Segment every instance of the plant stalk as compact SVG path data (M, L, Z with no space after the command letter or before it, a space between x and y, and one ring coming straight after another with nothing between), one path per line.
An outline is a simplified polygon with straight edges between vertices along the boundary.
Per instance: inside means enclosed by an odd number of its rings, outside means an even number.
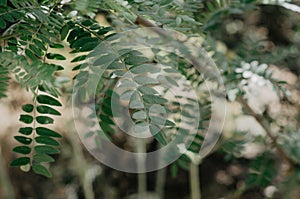
M190 163L190 172L189 170L190 178L189 176L190 181L190 185L191 199L201 199L200 181L199 169L199 165L194 163Z

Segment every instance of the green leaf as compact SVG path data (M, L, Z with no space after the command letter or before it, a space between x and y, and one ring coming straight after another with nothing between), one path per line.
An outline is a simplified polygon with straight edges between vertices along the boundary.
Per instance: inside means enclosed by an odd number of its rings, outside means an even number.
M36 152L36 153L41 154L55 154L59 153L59 150L55 149L54 147L42 145L37 145L39 146L35 146L34 148Z
M156 73L160 72L160 68L159 68L152 64L142 64L144 65L137 66L130 69L131 72L135 74L145 73L149 72L150 73Z
M57 141L50 137L46 136L39 136L35 138L35 140L37 143L50 145L55 146L59 146L59 143Z
M161 0L160 2L159 0L159 5L162 6L168 5L169 4L173 2L173 0Z
M63 55L55 53L47 53L46 57L49 59L58 60L66 60L66 56L65 58Z
M37 106L37 111L42 114L48 114L57 115L61 115L61 113L52 108L48 106L40 105L41 106Z
M168 120L168 119L156 116L150 116L151 122L152 123L158 125L171 126L171 127L175 126L175 123L170 120Z
M107 54L109 55L104 55L99 58L96 60L95 61L93 64L94 66L110 64L111 63L116 59L116 55L112 54Z
M154 84L160 83L157 81L158 80L149 77L141 76L137 76L133 78L135 82L136 82L141 85Z
M54 106L62 106L62 104L57 100L50 96L46 95L38 95L37 97L37 101L41 104L46 104Z
M149 61L148 58L140 56L130 56L126 57L124 61L125 61L126 64L131 65L139 65Z
M33 171L37 174L42 175L46 177L51 178L52 176L51 172L45 167L39 164L33 164L32 167Z
M71 48L76 48L81 47L88 43L93 43L97 44L94 46L96 47L99 41L99 39L94 37L82 37L76 40L72 43Z
M19 132L22 134L26 135L30 135L32 133L33 129L32 127L21 127L23 128L19 128Z
M32 139L27 137L21 136L14 136L15 139L19 142L23 144L28 145L32 142Z
M5 19L4 21L0 16L0 29L5 29L6 25Z
M69 26L68 25L64 25L61 30L60 32L61 36L61 37L62 42L66 37L68 34L69 30Z
M47 116L37 116L36 119L39 124L50 124L54 123L54 120L51 118Z
M141 111L138 111L134 113L133 113L132 117L133 119L142 120L147 118L147 115L145 111L139 110Z
M37 134L43 136L47 136L61 138L62 136L56 132L47 128L41 127L37 127L36 130Z
M18 146L14 148L13 147L13 151L17 153L24 154L25 155L30 153L31 152L31 148L27 146Z
M153 95L143 95L143 98L144 102L148 103L149 104L163 104L168 102L168 100L159 96Z
M150 126L150 131L156 140L163 145L167 145L168 143L166 138L163 132L161 132L159 128L157 126L151 125Z
M168 76L165 76L165 79L171 84L177 87L179 87L178 83L177 82L177 81L172 78Z
M23 105L22 108L23 111L29 113L33 111L34 107L32 104L25 104L27 105Z
M59 49L64 48L64 45L57 43L52 43L49 45L50 47L51 48Z
M26 48L25 53L30 59L34 61L34 60L38 60L37 59L32 51L28 49L27 50Z
M91 51L98 46L100 42L87 42L89 43L85 43L79 50L79 52L86 52Z
M137 89L142 93L148 95L154 95L159 93L154 89L150 87L142 86L141 86Z
M144 108L144 104L140 101L138 100L132 100L131 102L130 100L129 107L129 108L134 109L143 109Z
M33 40L33 41L36 46L42 50L45 51L47 50L45 46L40 40L36 39Z
M17 166L21 166L26 165L30 163L30 158L28 157L22 157L18 158L14 160L10 163L10 166L14 167Z
M43 162L54 162L55 160L50 156L46 154L36 154L33 156L33 160L38 163Z
M20 116L19 120L27 124L29 124L33 122L33 117L30 115L20 115Z
M71 59L71 63L76 62L78 62L86 59L87 55L80 55L82 56L75 57L72 61Z

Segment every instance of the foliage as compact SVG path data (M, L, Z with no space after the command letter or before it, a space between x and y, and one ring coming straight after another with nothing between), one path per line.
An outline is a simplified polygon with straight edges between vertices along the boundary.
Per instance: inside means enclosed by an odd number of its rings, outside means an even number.
M22 1L14 0L0 3L1 52L0 57L0 98L5 98L11 81L16 81L24 88L33 93L32 103L23 105L20 120L23 124L15 138L20 144L12 150L21 155L10 164L25 169L31 168L36 173L48 177L53 176L47 167L56 160L50 155L58 153L59 142L55 138L61 138L60 134L48 127L61 114L57 108L62 105L59 99L63 91L58 73L67 69L53 61L69 60L61 53L52 52L58 49L64 50L71 49L68 53L75 57L69 62L74 64L73 91L79 94L79 101L85 103L96 102L96 115L103 132L89 132L86 136L103 135L112 140L119 130L115 121L120 116L112 114L116 100L128 105L130 118L134 124L133 131L140 134L147 131L147 127L160 146L166 145L172 141L176 130L185 137L183 141L190 141L190 146L172 166L174 172L180 167L188 170L190 164L200 164L198 153L202 145L211 115L211 102L208 92L204 89L205 83L202 71L197 71L185 53L188 48L184 42L179 42L183 47L180 56L157 47L154 39L142 38L129 40L123 39L116 34L142 25L149 26L158 29L160 33L167 29L175 30L184 34L187 39L198 39L201 48L208 52L220 71L226 88L226 97L228 101L238 101L244 109L246 114L253 116L266 131L267 151L250 162L249 172L245 179L246 189L257 186L265 187L275 182L275 178L278 174L275 167L276 156L271 149L276 148L279 157L284 158L296 172L299 167L299 135L288 130L283 135L279 132L268 133L273 119L255 113L243 98L247 95L247 87L253 79L272 86L277 92L280 99L289 98L284 82L274 79L268 65L282 63L290 56L297 54L299 50L294 46L283 46L266 51L262 50L265 39L244 36L242 42L228 50L219 50L220 43L226 46L226 41L222 42L218 31L224 20L238 18L249 11L257 9L263 4L274 4L273 1L239 0L182 1L158 0L103 1L93 0L65 1ZM181 76L190 83L190 88L201 91L196 101L176 92L175 97L186 100L186 112L180 113L184 115L179 119L180 108L175 99L168 99L167 95L173 88L180 88ZM244 143L241 139L220 141L217 146L228 160L237 159ZM199 106L201 116L196 134L188 134L188 129L179 127L180 122L188 125L195 116L191 114L195 110L188 105L195 105ZM129 49L139 42L154 43L150 48L152 57L147 55L141 50ZM95 16L104 10L112 25L104 27L95 20ZM277 4L297 12L298 6L292 2L287 1ZM144 16L149 24L139 24L136 20L138 16ZM105 46L107 41L111 41L111 46ZM229 50L234 51L231 56ZM163 113L162 108L168 111Z

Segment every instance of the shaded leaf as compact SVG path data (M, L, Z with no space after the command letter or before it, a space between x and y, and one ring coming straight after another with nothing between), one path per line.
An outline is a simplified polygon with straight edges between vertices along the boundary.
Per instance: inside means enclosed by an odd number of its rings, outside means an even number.
M36 146L34 148L36 152L36 153L43 154L55 154L59 153L59 150L56 149L50 146L40 145Z
M52 175L48 169L42 165L38 164L33 164L32 167L33 171L37 174L42 175L46 177L51 178L52 176Z
M50 137L44 136L39 136L35 138L36 142L41 144L45 144L55 146L59 146L59 143L57 141Z
M43 162L54 162L55 160L50 156L46 154L36 154L33 156L33 160L38 163Z

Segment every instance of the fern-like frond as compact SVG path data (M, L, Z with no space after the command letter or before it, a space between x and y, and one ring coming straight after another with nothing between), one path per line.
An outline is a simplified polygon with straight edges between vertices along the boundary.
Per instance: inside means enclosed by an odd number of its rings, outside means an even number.
M4 67L1 64L0 66L0 99L7 96L6 95L5 93L7 92L9 81L9 74L8 69Z
M41 62L42 61L37 60L29 64L24 56L20 56L12 52L4 52L0 54L0 64L5 70L10 71L15 74L16 79L20 82L21 86L22 86L28 90L30 90L35 93L35 89L40 86L47 86L50 84L55 87L53 83L56 78L52 75L60 68L53 64L49 64ZM54 89L53 95L57 96L58 91Z

